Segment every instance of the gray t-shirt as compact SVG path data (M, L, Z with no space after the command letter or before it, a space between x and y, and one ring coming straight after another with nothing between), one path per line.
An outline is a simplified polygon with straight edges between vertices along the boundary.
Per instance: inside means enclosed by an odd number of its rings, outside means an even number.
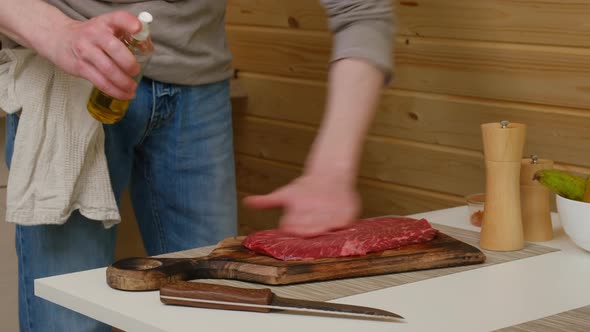
M154 17L154 21L150 27L155 48L155 52L149 65L145 70L144 75L158 81L180 84L202 84L216 82L230 77L232 73L231 64L231 54L225 37L224 20L226 0L104 0L45 0L74 19L83 20L105 13L117 10L125 10L136 15L142 11L149 11ZM374 64L389 77L391 72L393 24L391 0L320 0L326 10L335 39L332 60L347 58L362 58Z

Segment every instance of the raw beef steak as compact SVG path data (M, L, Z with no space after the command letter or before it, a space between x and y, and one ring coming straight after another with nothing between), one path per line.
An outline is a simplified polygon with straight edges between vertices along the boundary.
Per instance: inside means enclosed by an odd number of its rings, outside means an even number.
M364 255L370 252L380 251L397 248L405 245L430 241L435 237L438 231L430 226L427 220L398 217L381 217L362 220L347 228L331 232L313 238L301 238L290 235L275 229L256 232L250 235L244 240L243 245L253 251L283 260L303 260L333 257L340 257L358 255Z

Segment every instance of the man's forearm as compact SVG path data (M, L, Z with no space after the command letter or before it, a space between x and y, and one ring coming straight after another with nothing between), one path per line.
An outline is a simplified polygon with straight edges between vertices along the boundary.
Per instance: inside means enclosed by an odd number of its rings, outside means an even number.
M384 73L375 66L363 60L352 58L348 58L333 63L330 74L327 108L321 128L307 160L305 173L336 177L344 181L354 182L356 175L364 138L376 109L384 79Z
M331 72L330 70L328 102L322 126L307 161L305 172L309 174L320 174L353 184L356 177L364 136L373 117L383 84L388 82L392 73L392 54L393 20L391 0L319 0L324 6L329 17L330 27L334 34Z
M50 34L64 25L70 19L56 8L45 2L40 0L2 0L0 3L0 32L21 45L38 50L42 43L50 41Z

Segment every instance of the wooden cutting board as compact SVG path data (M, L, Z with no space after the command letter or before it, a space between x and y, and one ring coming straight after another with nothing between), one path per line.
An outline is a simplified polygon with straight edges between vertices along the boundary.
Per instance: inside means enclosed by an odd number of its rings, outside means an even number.
M368 255L300 261L284 261L255 253L240 245L245 237L234 237L223 240L208 256L193 258L130 258L118 261L107 268L107 282L112 288L131 291L148 290L155 290L172 281L200 279L231 279L273 285L282 285L394 273L483 263L486 257L481 251L474 247L440 232L435 239L426 243L410 245L396 249L372 253Z

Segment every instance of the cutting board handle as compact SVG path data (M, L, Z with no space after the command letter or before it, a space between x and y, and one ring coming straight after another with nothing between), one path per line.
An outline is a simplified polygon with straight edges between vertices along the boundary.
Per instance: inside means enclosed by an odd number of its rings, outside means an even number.
M106 272L108 285L115 289L132 291L139 290L156 290L169 283L175 281L187 280L201 278L207 278L207 273L208 269L201 266L207 260L198 258L172 258L134 257L117 261L107 268Z

